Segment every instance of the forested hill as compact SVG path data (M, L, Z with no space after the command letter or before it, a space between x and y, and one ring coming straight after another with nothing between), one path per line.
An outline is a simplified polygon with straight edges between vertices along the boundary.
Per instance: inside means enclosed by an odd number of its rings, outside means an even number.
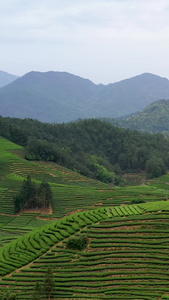
M20 119L1 118L0 119L0 134L8 139L25 147L25 154L27 159L32 160L37 160L52 161L69 168L89 177L98 179L104 182L113 182L117 184L121 183L121 173L131 171L146 171L148 177L157 177L165 173L169 165L169 139L160 134L151 135L115 127L107 123L96 119L84 120L78 122L65 124L46 124L35 120L29 119L22 120Z
M123 119L119 119L103 118L102 120L106 121L117 126L134 130L138 130L144 132L155 133L159 132L164 133L169 135L169 100L160 100L155 102L154 102L140 112L139 112L128 117Z
M0 114L3 116L37 119L44 122L50 122L59 123L72 121L81 118L118 117L133 113L144 108L149 104L156 100L169 98L169 80L152 74L147 73L128 79L106 85L101 84L97 85L86 79L64 72L48 72L44 73L38 72L30 72L6 86L0 89Z

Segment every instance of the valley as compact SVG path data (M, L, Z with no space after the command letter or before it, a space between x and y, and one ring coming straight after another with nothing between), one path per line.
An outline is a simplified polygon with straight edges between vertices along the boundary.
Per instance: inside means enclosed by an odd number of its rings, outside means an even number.
M169 62L168 58L169 12L169 1L100 0L74 1L30 1L17 0L13 1L0 1L0 42L1 47L0 68L0 300L169 300Z
M6 106L11 109L13 119L9 110L0 116L0 300L30 300L47 299L72 300L93 299L100 300L105 299L162 300L169 299L169 274L168 269L169 231L169 173L168 100L152 99L149 95L155 83L168 95L168 80L151 74L145 74L114 84L97 86L88 80L66 73L52 72L45 73L31 72L20 78L15 78L13 82L0 88L2 111ZM95 106L97 117L99 109L104 112L103 106L117 108L114 114L118 116L117 93L118 89L130 97L130 87L137 93L144 86L147 93L142 104L136 107L145 108L137 114L133 100L139 102L143 94L126 102L128 109L124 111L132 114L131 106L135 113L127 117L112 119L112 112L100 120L95 118L79 119L86 116L83 106L84 100L89 102L92 116ZM46 100L48 96L53 113L54 119L51 112L46 110ZM15 106L17 114L12 107L13 99L17 100ZM36 108L29 101L36 98ZM59 120L53 108L58 108ZM69 93L69 103L65 102L64 96L68 99L67 93ZM69 117L65 116L65 107L69 113ZM47 198L47 190L51 197L49 202ZM61 101L64 109L59 108ZM77 118L75 122L61 123L71 121ZM96 100L100 103L98 108L96 104ZM41 119L48 122L42 124ZM103 96L104 104L100 102ZM80 116L80 110L85 113ZM81 98L81 105L77 104ZM24 101L30 104L25 106ZM122 101L118 104L123 107ZM73 106L70 112L69 105ZM49 124L48 113L51 119ZM40 91L42 84L44 89ZM41 116L38 120L34 118Z

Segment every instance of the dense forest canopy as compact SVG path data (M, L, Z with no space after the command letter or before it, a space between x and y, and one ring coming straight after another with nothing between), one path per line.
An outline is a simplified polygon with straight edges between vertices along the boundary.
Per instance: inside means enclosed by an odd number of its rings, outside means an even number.
M112 182L116 184L122 183L120 177L123 172L138 171L146 170L148 177L157 177L165 173L169 165L169 139L161 134L147 134L116 127L105 122L95 119L82 120L66 124L52 124L42 123L36 120L28 119L23 120L19 119L6 118L0 117L0 134L8 139L25 147L25 155L28 160L37 160L52 161L77 171L84 175L106 182Z

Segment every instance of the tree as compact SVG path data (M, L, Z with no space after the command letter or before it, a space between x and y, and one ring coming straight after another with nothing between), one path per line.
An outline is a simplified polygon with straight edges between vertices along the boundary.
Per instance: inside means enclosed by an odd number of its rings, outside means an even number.
M44 284L44 289L47 296L49 300L51 299L53 290L54 288L54 282L53 275L53 271L51 267L50 267L47 269L46 276Z
M127 160L127 155L123 154L125 153L120 153L120 155L118 157L118 162L121 169L122 170L126 170L127 168L128 163Z
M37 195L36 186L31 180L31 179L30 175L28 175L26 180L24 180L20 189L20 191L18 195L14 197L15 213L21 212L20 211L21 209L26 208L31 208L35 207Z
M28 175L26 180L23 181L19 194L14 197L15 214L19 212L23 209L30 209L28 208L34 209L45 208L49 208L52 203L53 197L53 196L49 183L48 183L44 181L40 184L40 186L38 190L34 182L32 182L30 175Z
M52 202L53 198L53 196L49 183L48 183L45 181L43 181L40 185L38 192L38 208L49 208Z
M22 191L21 192L24 199L24 202L25 208L34 208L36 204L37 191L36 186L34 182L32 182L30 174L29 176L28 174L27 178L26 182L25 180L22 187Z
M32 300L39 300L44 299L44 289L42 285L38 282L37 282L34 287L34 291Z
M14 197L14 201L15 213L21 212L20 211L22 207L23 199L20 194Z
M152 159L147 160L145 167L145 169L147 173L147 178L155 178L160 176L166 173L166 171L163 159L162 158L154 157L150 158Z
M10 139L14 142L18 144L23 146L25 145L27 141L27 137L25 132L24 131L21 127L17 127L14 125L10 125L9 128Z
M66 247L69 249L75 250L79 250L79 251L83 250L87 247L88 243L88 238L87 236L83 234L83 235L78 236L80 237L71 237L68 241Z

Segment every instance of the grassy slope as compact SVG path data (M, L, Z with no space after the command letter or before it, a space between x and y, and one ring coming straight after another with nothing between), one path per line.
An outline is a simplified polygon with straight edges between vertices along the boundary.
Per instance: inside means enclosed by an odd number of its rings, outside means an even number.
M42 282L47 268L51 263L54 269L55 285L55 295L59 295L60 299L84 299L158 299L163 293L169 291L167 270L168 266L167 256L169 224L168 219L169 201L157 202L168 198L169 176L166 175L157 180L149 182L149 186L136 186L124 188L110 187L101 183L86 178L76 173L53 164L26 161L22 158L23 148L0 137L0 164L1 168L0 181L0 244L4 245L0 250L0 271L2 278L0 284L14 289L19 292L20 299L29 299L35 279ZM54 194L53 213L49 214L42 212L25 212L15 217L12 198L18 191L23 180L29 173L37 184L43 179L48 180L51 185ZM81 231L85 232L90 239L90 244L86 251L80 252L69 251L65 249L65 241L69 236L74 234L78 235ZM122 206L140 200L148 201L151 203L144 203L131 206ZM76 210L80 211L76 214L72 214L56 222L56 217L61 217ZM94 212L90 209L98 207ZM135 280L133 274L137 274ZM126 242L126 232L128 237ZM152 287L152 292L148 289Z

